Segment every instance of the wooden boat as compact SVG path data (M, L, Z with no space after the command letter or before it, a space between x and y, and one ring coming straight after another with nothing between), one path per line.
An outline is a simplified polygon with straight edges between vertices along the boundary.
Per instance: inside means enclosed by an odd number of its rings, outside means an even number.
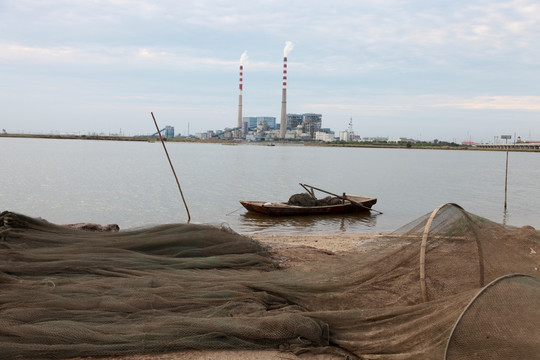
M377 202L376 198L352 195L346 194L338 195L304 184L299 184L306 189L311 197L315 200L314 189L328 194L334 196L334 199L339 199L339 201L332 201L332 204L325 205L305 206L295 205L285 202L248 201L241 200L240 203L249 211L255 212L272 216L312 215L325 214L334 214L370 211L373 205Z

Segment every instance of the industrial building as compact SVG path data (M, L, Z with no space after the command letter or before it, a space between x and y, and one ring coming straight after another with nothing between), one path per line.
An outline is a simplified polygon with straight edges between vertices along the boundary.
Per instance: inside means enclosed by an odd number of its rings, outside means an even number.
M267 123L268 129L274 130L277 129L276 124L276 118L274 117L269 117L260 116L256 117L243 117L243 123L246 124L247 122L247 130L250 131L256 130L259 124L263 123Z
M319 141L328 142L332 142L336 140L335 137L335 133L333 132L328 132L318 131L316 132L315 133L315 140Z
M302 114L287 114L286 128L289 130L293 130L299 127L297 126L302 124L304 118Z
M173 126L168 125L161 129L157 132L156 132L149 136L155 137L153 136L158 136L158 133L160 133L163 138L174 138L175 136L175 131Z
M173 126L166 126L164 131L163 136L166 138L174 138L175 134L175 131Z
M303 132L309 133L314 137L314 133L320 130L322 125L322 114L307 113L302 114L287 114L286 127L287 130L296 130L301 124Z
M303 115L303 121L302 125L304 134L305 133L309 133L313 138L315 133L319 131L322 125L322 116L323 115L319 114L308 113Z

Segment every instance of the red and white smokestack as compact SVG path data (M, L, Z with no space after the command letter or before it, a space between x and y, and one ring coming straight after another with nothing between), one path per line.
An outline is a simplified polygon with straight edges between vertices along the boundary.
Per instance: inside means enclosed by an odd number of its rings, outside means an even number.
M281 112L280 127L280 138L285 138L286 128L287 119L286 112L286 96L287 74L287 58L285 55L284 59L283 68L283 79L282 100Z
M284 57L283 72L283 87L286 88L287 82L287 57Z
M242 126L242 101L243 81L243 65L240 65L239 76L239 94L238 113L238 117L237 126L241 128Z
M239 89L240 93L242 92L243 88L243 65L240 65L239 78Z

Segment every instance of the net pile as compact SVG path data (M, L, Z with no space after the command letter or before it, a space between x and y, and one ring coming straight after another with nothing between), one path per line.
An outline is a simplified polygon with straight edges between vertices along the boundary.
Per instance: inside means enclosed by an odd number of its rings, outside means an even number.
M5 359L38 358L100 357L197 349L280 349L284 351L337 354L354 359L467 359L481 347L488 350L486 359L507 359L516 354L536 354L540 344L539 279L540 233L536 230L507 227L466 212L457 205L447 204L399 229L378 239L378 249L367 252L350 252L320 257L316 262L281 270L270 251L251 239L228 230L202 225L175 224L115 233L96 233L67 228L11 212L0 213L0 348Z
M313 206L319 206L338 205L343 203L343 200L336 197L329 196L319 199L318 199L307 193L299 193L291 196L286 204L306 207Z

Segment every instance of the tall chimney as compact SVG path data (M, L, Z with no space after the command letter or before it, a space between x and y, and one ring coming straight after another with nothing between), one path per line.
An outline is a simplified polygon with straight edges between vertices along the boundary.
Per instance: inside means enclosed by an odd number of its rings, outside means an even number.
M242 128L242 101L243 81L243 65L240 65L239 78L239 92L238 111L238 119L237 126L241 128Z
M287 125L286 102L286 96L287 74L287 58L285 55L284 59L283 70L283 81L282 98L281 113L280 134L280 138L283 139L285 138L286 129Z

